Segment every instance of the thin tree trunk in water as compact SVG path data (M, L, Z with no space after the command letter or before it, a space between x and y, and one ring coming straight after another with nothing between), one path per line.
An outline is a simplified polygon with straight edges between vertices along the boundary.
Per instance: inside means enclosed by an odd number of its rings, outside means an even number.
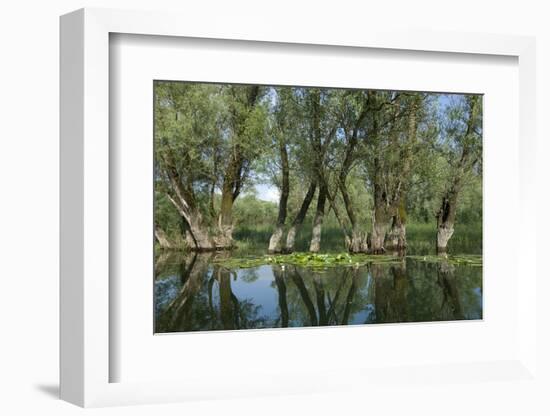
M186 234L186 238L189 245L192 247L191 243L193 243L196 251L211 251L217 249L216 243L210 234L208 230L202 223L202 215L198 212L192 216L190 221L188 224L189 230Z
M328 325L328 318L325 303L325 293L323 285L318 276L315 276L313 280L314 288L315 289L317 305L319 317L319 325L324 326Z
M459 320L465 319L464 312L458 290L456 278L454 271L454 267L446 261L443 261L438 264L438 282L442 289L443 298L441 307L443 315L445 305L449 307L452 319ZM442 316L441 319L450 319L446 316Z
M467 171L472 168L476 158L472 154L472 148L464 144L461 157L457 167L454 169L452 182L449 188L443 196L440 208L436 216L437 220L437 232L436 249L438 254L442 255L446 255L448 242L454 233L454 224L456 216L459 195L462 189L464 179ZM472 97L469 102L470 110L465 137L470 136L475 129L475 117L476 107L479 103L479 97Z
M461 185L461 176L459 173L455 178L453 184L443 197L441 206L437 214L437 232L436 249L438 254L445 255L447 251L447 245L454 232L454 225L456 214L459 192Z
M231 290L230 271L220 267L217 271L217 277L219 285L220 309L220 317L223 329L229 330L230 329L235 329L235 315L233 299L232 300L233 294Z
M310 319L310 326L317 326L318 324L317 316L315 310L315 309L303 280L303 278L299 274L295 267L291 274L292 280L296 286L305 305L309 315Z
M342 319L340 324L347 325L348 323L351 311L351 307L357 290L358 270L354 268L349 290L346 298L346 302L344 310Z
M233 228L232 215L233 201L234 203L233 194L233 187L234 175L230 172L224 179L222 190L220 212L218 222L219 235L217 239L218 241L218 246L230 248L233 244L232 235Z
M340 277L340 283L337 288L333 298L331 300L330 291L327 291L327 297L329 308L326 315L328 320L327 325L331 324L331 317L334 324L339 324L337 323L341 321L338 318L337 311L338 301L343 287L344 287L349 275L346 269Z
M204 277L208 271L208 267L210 256L196 253L186 258L184 270L182 272L181 280L184 281L181 291L175 299L171 301L165 311L159 318L156 323L155 330L158 332L169 332L186 331L191 329L193 325L191 312L194 299L200 290Z
M393 214L391 211L390 196L384 182L380 169L378 157L375 156L374 161L374 175L373 186L374 208L372 223L372 231L370 241L370 251L374 254L381 254L385 253L385 248L384 246L386 235L390 227L390 222Z
M205 225L192 188L183 184L170 153L166 153L163 158L167 167L165 172L169 180L171 191L166 194L167 197L177 210L186 226L185 239L190 249L197 251L212 251L218 248L214 240Z
M417 139L418 112L421 99L416 95L409 110L408 119L408 135L403 158L403 164L399 182L398 183L395 197L393 202L397 207L392 219L391 229L387 238L387 247L402 253L406 248L406 209L405 204L406 194L409 188L412 164L413 149L416 143Z
M347 214L351 224L351 235L346 235L346 242L348 249L351 253L359 253L368 251L368 245L366 237L360 230L357 222L355 212L354 212L351 200L345 184L345 176L341 176L339 183L340 192L342 196Z
M174 246L169 240L164 230L157 225L155 225L155 237L159 244L161 248L166 249L171 249L175 248Z
M215 219L217 216L215 208L215 183L212 183L210 190L209 207L210 214L211 218Z
M316 182L311 182L311 183L305 196L301 206L293 222L291 227L288 232L286 242L285 252L291 253L294 251L295 243L296 236L305 218L310 205L313 199L315 193L316 187Z
M207 285L208 293L208 301L210 317L210 329L213 330L215 329L216 315L213 302L213 286L215 281L215 277L211 277L208 282L208 287Z
M397 265L391 265L391 271L393 275L393 286L394 290L392 293L392 299L394 319L399 322L408 322L409 318L408 313L408 307L407 296L409 288L409 282L407 278L406 267L406 263L404 259Z
M335 200L335 196L331 194L327 185L326 190L327 198L329 202L330 206L339 225L344 234L345 242L346 247L350 248L352 240L353 233L353 229L351 233L350 233L341 213ZM366 236L365 236L361 244L362 247L365 251L367 246ZM355 230L357 235L359 234L358 226Z
M355 152L358 142L359 129L368 113L368 100L367 100L356 122L347 144L345 156L339 176L338 186L343 199L347 215L351 224L351 236L346 231L346 244L350 253L368 252L368 245L366 235L362 234L357 223L357 218L355 214L353 205L346 185L346 181L352 167L353 162L356 156ZM333 208L336 205L332 204Z
M279 253L283 251L282 243L284 226L287 214L287 203L289 195L289 164L286 144L281 139L280 144L280 151L282 170L282 183L281 194L279 202L279 208L276 228L270 239L269 243L268 252L273 253Z
M319 191L316 211L313 223L312 237L310 244L310 252L319 252L320 248L322 224L323 220L327 195L327 184L323 176L323 164L325 157L326 147L322 144L321 121L321 95L319 89L313 89L311 96L312 102L311 125L310 138L312 149L314 153L314 172L318 179L319 187ZM325 146L327 143L328 137L325 141Z
M277 287L278 293L278 299L279 307L281 315L281 327L288 327L289 319L289 313L287 301L286 288L285 280L281 266L273 266L273 270L275 277L275 282Z
M197 210L191 208L178 198L173 198L169 195L167 195L168 198L176 208L184 222L186 230L185 233L185 239L189 248L194 251L210 251L217 250L218 246L206 227L203 223L202 214Z
M325 204L327 196L327 191L325 183L321 183L318 198L316 211L314 219L313 224L312 236L309 251L315 253L320 252L322 225L324 217L325 209Z

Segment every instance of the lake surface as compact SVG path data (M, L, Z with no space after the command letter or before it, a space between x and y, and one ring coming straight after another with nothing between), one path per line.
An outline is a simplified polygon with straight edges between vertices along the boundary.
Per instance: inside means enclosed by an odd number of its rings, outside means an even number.
M384 323L471 320L482 319L482 267L438 262L433 263L410 258L397 262L365 265L360 267L340 266L319 270L293 265L264 265L247 269L229 268L216 264L214 254L192 254L185 256L159 257L155 274L155 333L198 331L370 324Z

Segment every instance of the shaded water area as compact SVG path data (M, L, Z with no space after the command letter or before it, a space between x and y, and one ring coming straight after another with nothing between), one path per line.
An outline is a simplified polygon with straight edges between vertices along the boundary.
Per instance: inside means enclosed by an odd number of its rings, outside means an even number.
M157 259L155 274L155 333L174 332L322 326L482 319L482 265L457 264L450 261L424 262L422 258L408 257L396 260L348 266L335 266L327 268L314 268L288 264L265 264L244 268L218 261L222 255L226 257L232 254L177 254L161 253Z

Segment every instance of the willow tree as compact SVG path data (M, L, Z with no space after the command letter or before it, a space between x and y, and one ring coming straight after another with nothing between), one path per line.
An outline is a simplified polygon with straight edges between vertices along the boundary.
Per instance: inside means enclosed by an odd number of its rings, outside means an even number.
M312 177L316 180L318 187L318 192L317 203L313 221L312 235L309 249L312 253L320 251L322 229L327 201L330 197L326 166L332 144L336 134L337 127L337 123L332 112L334 90L321 89L315 88L309 88L302 91L303 102L306 117L304 125L309 145Z
M272 90L272 97L273 104L270 112L271 118L271 125L270 132L277 157L275 159L280 163L276 170L280 172L280 178L274 177L273 180L278 188L280 194L278 208L278 214L275 229L269 240L268 251L272 253L279 253L285 250L283 243L284 229L287 216L287 207L290 190L290 166L288 148L292 139L295 135L294 131L294 127L296 120L295 108L291 96L292 92L290 88L281 87Z
M266 135L266 107L260 104L263 92L258 85L251 86L228 86L224 88L228 114L228 127L223 133L226 139L227 154L224 159L226 161L221 188L221 203L218 221L220 247L231 247L233 243L232 235L233 229L232 209L234 202L241 192L249 177L253 161L261 155Z
M233 244L232 235L232 212L233 204L245 185L250 173L251 165L261 151L261 143L265 137L265 107L262 103L262 90L256 86L230 86L207 84L193 84L177 82L155 82L155 181L156 190L166 195L181 216L185 226L185 238L190 249L204 251L231 248ZM215 208L215 189L221 190L219 213Z
M414 93L404 94L404 131L401 136L402 140L397 143L397 152L399 157L394 174L399 178L395 185L394 206L394 210L391 222L391 227L385 239L385 247L403 251L406 247L407 198L411 187L413 175L419 163L421 163L420 153L425 150L430 141L429 128L422 125L426 115L425 105L428 97L424 94Z
M415 150L418 145L417 134L423 111L423 104L424 96L417 93L409 93L378 91L372 96L373 106L368 117L368 143L367 147L369 154L366 164L368 180L372 190L374 203L372 219L372 232L370 238L370 250L374 253L382 253L386 251L385 244L387 236L393 224L399 236L398 243L404 244L404 202L410 179L415 162Z
M454 226L459 202L464 186L473 175L481 173L482 151L482 99L480 95L455 96L453 101L448 105L444 119L442 146L443 152L447 156L448 165L446 183L441 199L440 207L436 215L437 223L437 231L436 248L438 253L443 254L447 252L447 245L454 232Z
M285 252L292 252L294 248L296 237L306 217L308 211L316 193L317 193L317 203L313 221L313 228L309 251L316 252L320 250L321 234L322 226L326 210L328 194L325 167L330 148L336 131L336 125L330 110L332 103L333 90L314 88L292 88L289 98L293 104L293 133L294 163L297 168L294 176L300 178L306 190L299 208L295 215L287 234Z
M366 129L367 116L372 109L372 98L374 93L370 91L345 91L340 97L337 111L339 124L338 133L338 141L340 149L340 154L336 169L336 179L337 189L340 193L350 226L348 231L336 208L334 211L345 233L346 245L351 253L368 252L367 236L362 230L358 218L357 210L348 187L348 179L357 162L361 157L365 157ZM333 198L333 208L335 203Z
M305 219L310 206L315 194L317 186L317 182L315 178L310 180L310 181L306 192L303 197L301 205L294 218L288 231L284 251L290 253L294 251L296 238L303 223Z

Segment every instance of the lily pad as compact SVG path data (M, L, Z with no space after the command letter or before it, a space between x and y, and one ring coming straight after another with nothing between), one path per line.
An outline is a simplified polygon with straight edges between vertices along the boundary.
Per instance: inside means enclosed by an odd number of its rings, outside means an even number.
M333 267L359 267L368 264L376 264L399 263L403 259L396 256L383 255L353 254L346 253L326 254L302 253L293 253L284 255L267 255L259 257L231 258L215 260L214 263L227 268L249 268L272 264L289 265L293 265L319 269L323 269Z

